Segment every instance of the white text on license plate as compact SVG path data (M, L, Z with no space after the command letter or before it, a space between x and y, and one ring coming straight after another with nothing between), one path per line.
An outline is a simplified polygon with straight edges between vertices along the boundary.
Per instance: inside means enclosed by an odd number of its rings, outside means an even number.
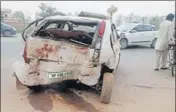
M72 76L73 75L71 71L67 72L48 72L49 79L50 77L51 79L54 78L58 78Z

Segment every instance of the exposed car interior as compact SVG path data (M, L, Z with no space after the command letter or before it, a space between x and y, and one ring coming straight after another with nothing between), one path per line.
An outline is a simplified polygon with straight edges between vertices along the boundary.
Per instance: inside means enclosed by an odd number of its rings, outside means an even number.
M41 28L37 33L36 31L35 36L38 36L43 38L47 38L49 37L53 39L65 40L69 40L70 42L77 43L85 45L90 45L92 42L93 37L97 28L97 23L88 23L78 22L62 21L53 21L49 22L45 25L41 27Z

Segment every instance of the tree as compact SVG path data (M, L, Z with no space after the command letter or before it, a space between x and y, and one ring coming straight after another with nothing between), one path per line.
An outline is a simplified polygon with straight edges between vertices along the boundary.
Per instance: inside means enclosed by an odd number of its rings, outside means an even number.
M25 25L25 26L29 25L32 21L32 20L31 16L27 15L26 14Z
M160 24L162 20L159 16L154 16L150 18L152 19L149 20L149 23L156 26L158 30Z
M141 20L142 17L138 15L135 15L134 17L134 21L138 23L142 21Z
M21 20L24 26L25 26L25 16L23 12L21 11L16 11L13 13L13 17Z
M13 17L19 19L21 19L23 22L25 20L25 16L23 12L21 11L17 11L13 13Z
M59 11L56 11L58 10L54 7L48 6L46 4L42 3L38 6L41 12L38 13L40 17L44 18L50 16L60 15L64 16L65 14Z
M111 7L107 9L107 13L110 15L110 19L112 22L112 17L115 12L117 12L117 6L116 8L113 4Z
M116 24L116 26L120 26L122 24L123 18L121 14L120 13L117 17Z
M128 23L132 23L134 21L134 17L135 17L134 13L130 13L127 17L127 21Z
M27 25L32 22L31 13L27 12L25 12L25 22Z

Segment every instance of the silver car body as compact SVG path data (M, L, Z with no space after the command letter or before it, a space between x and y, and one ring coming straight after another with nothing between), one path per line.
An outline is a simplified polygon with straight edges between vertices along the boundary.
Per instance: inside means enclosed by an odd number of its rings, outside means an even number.
M147 24L133 23L127 23L123 25L122 25L118 28L116 29L118 29L117 33L119 34L121 38L126 38L128 41L128 45L151 45L153 41L157 38L157 34L158 30L157 32L156 29L154 25ZM153 30L143 31L139 31L135 30L135 32L130 32L134 30L133 29L138 27L139 26L146 26L153 27ZM123 27L124 26L126 27ZM121 28L122 27L124 28Z

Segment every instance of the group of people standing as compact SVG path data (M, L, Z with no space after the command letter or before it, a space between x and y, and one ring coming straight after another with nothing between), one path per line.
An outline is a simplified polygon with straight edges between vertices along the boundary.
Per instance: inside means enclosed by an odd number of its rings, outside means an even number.
M155 45L156 55L156 63L155 70L158 71L160 69L164 70L168 69L167 65L167 61L169 52L169 44L171 44L175 42L175 35L174 37L175 29L175 25L173 19L174 21L175 15L173 14L169 14L166 16L166 20L165 20L161 23L158 31L157 40Z

